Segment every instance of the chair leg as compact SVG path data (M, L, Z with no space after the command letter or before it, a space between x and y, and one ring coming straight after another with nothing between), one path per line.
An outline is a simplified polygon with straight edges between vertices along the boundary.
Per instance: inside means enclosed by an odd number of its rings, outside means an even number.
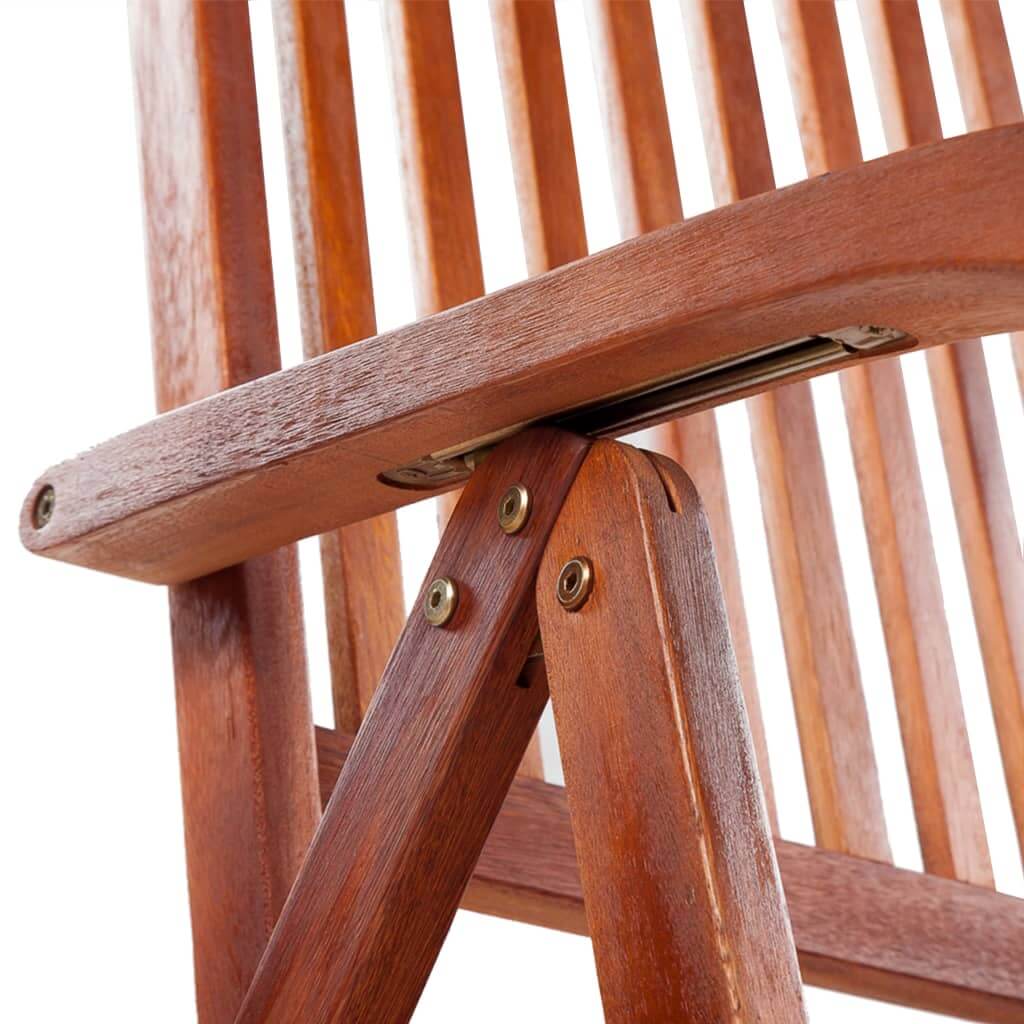
M614 442L597 442L579 472L552 533L537 581L537 606L586 907L606 1016L608 1022L795 1022L804 1020L800 979L705 517L688 477L673 463ZM564 605L579 599L580 568L567 569L577 555L589 559L593 581L589 599L573 611Z
M537 634L533 587L544 546L589 442L564 432L541 429L527 432L497 448L467 486L437 552L421 602L432 579L443 576L455 580L459 600L453 617L440 629L429 624L419 603L412 612L372 701L323 818L237 1019L245 1024L337 1021L394 1024L410 1018L481 850L547 700L547 688L536 672L515 685ZM529 519L520 531L507 536L498 526L499 499L512 484L523 484L532 496Z

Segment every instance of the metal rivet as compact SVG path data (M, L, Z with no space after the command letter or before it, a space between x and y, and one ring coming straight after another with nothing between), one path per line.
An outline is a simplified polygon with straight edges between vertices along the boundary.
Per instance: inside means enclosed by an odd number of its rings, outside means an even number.
M586 603L592 591L594 580L593 565L587 556L577 556L566 563L559 574L556 590L558 601L567 611L576 611Z
M425 595L423 606L425 617L430 624L437 627L443 626L451 620L458 606L458 591L456 583L448 577L440 577L431 583Z
M56 499L53 487L49 485L45 485L38 494L33 509L33 523L36 529L40 529L47 525L51 519L55 508Z
M498 519L500 527L504 533L511 535L519 532L525 525L529 519L531 508L530 492L523 484L515 484L507 490L499 501L498 510Z

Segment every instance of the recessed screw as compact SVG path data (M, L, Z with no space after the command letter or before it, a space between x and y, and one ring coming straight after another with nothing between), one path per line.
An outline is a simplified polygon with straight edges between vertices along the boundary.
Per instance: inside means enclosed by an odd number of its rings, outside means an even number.
M36 529L41 529L51 520L55 507L56 500L54 488L50 485L45 485L37 495L33 510L33 523Z
M456 583L448 577L440 577L431 583L425 595L423 606L424 614L427 620L432 626L439 627L443 626L451 620L458 606L458 591Z
M556 592L559 603L568 611L576 611L586 603L593 589L594 577L593 565L587 556L577 556L566 563L561 570L557 582Z
M531 509L530 492L523 484L515 484L507 490L499 501L498 510L498 519L500 527L504 533L511 535L519 532L526 524L529 518Z

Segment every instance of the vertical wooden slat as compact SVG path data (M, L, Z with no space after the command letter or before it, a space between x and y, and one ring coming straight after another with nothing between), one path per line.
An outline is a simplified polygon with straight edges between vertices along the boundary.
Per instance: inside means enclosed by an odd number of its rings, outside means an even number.
M335 1L277 0L274 13L304 350L307 359L377 333L376 327L344 5ZM403 624L404 614L397 523L393 513L320 536L320 545L336 728L355 733Z
M842 372L840 378L878 598L925 869L931 873L987 886L994 883L932 540L901 366L897 360L886 360ZM861 162L862 156L836 13L832 3L779 0L778 9L808 172L812 176ZM901 4L903 18L917 7L912 3Z
M801 382L765 394L749 402L753 445L791 684L817 841L823 847L882 860L890 860L877 772L854 645L810 387ZM775 188L743 3L685 0L683 7L716 200L720 205Z
M536 597L550 687L565 769L566 787L585 906L608 1024L673 1021L794 1024L803 1019L800 977L754 759L707 522L693 485L677 465L613 441L595 443L577 476L548 543L538 576ZM555 596L561 567L579 555L592 562L593 591L583 607L568 612Z
M974 339L930 350L927 359L976 623L1018 834L1024 849L1024 572L1009 486L981 342ZM889 147L894 150L941 139L941 125L928 64L923 31L916 3L890 3L873 0L860 5ZM952 27L966 34L969 13L952 4L946 9ZM983 20L988 29L981 38L1006 42L1000 26L992 26L991 13ZM987 111L984 94L970 102ZM996 52L993 68L1006 67ZM960 53L961 63L970 57L965 49ZM954 50L966 44L962 38L954 43ZM998 105L1006 112L1005 97Z
M428 315L476 298L485 291L450 13L447 0L385 0L382 8L396 103L418 315ZM533 737L520 771L525 775L543 778L543 768L539 737ZM439 516L444 525L458 501L459 491L438 498Z
M588 6L589 25L605 120L619 221L624 238L652 231L683 219L683 214L651 9L646 0L624 3L613 0L596 0ZM650 430L644 443L682 465L693 480L702 499L711 527L717 564L772 829L778 831L768 755L741 584L717 426L713 411L688 416Z
M199 1018L205 1024L232 1022L320 816L295 551L291 547L170 590L187 863ZM154 356L158 406L163 411L278 369L279 357L248 16L245 4L131 3L130 26L142 159Z
M998 0L942 0L942 9L968 132L1016 122L1024 119L1021 100ZM1018 332L1010 336L1020 391L1024 394L1024 333Z

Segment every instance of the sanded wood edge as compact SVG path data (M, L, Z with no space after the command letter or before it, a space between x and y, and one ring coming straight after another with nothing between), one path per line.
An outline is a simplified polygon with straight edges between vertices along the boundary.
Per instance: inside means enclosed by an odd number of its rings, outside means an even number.
M775 847L805 983L996 1024L1010 1024L1024 1014L1024 901L979 887L900 869L886 864L775 839ZM481 854L462 908L583 935L587 927L564 788L530 779L515 780ZM325 800L330 796L352 738L317 728L321 791Z

